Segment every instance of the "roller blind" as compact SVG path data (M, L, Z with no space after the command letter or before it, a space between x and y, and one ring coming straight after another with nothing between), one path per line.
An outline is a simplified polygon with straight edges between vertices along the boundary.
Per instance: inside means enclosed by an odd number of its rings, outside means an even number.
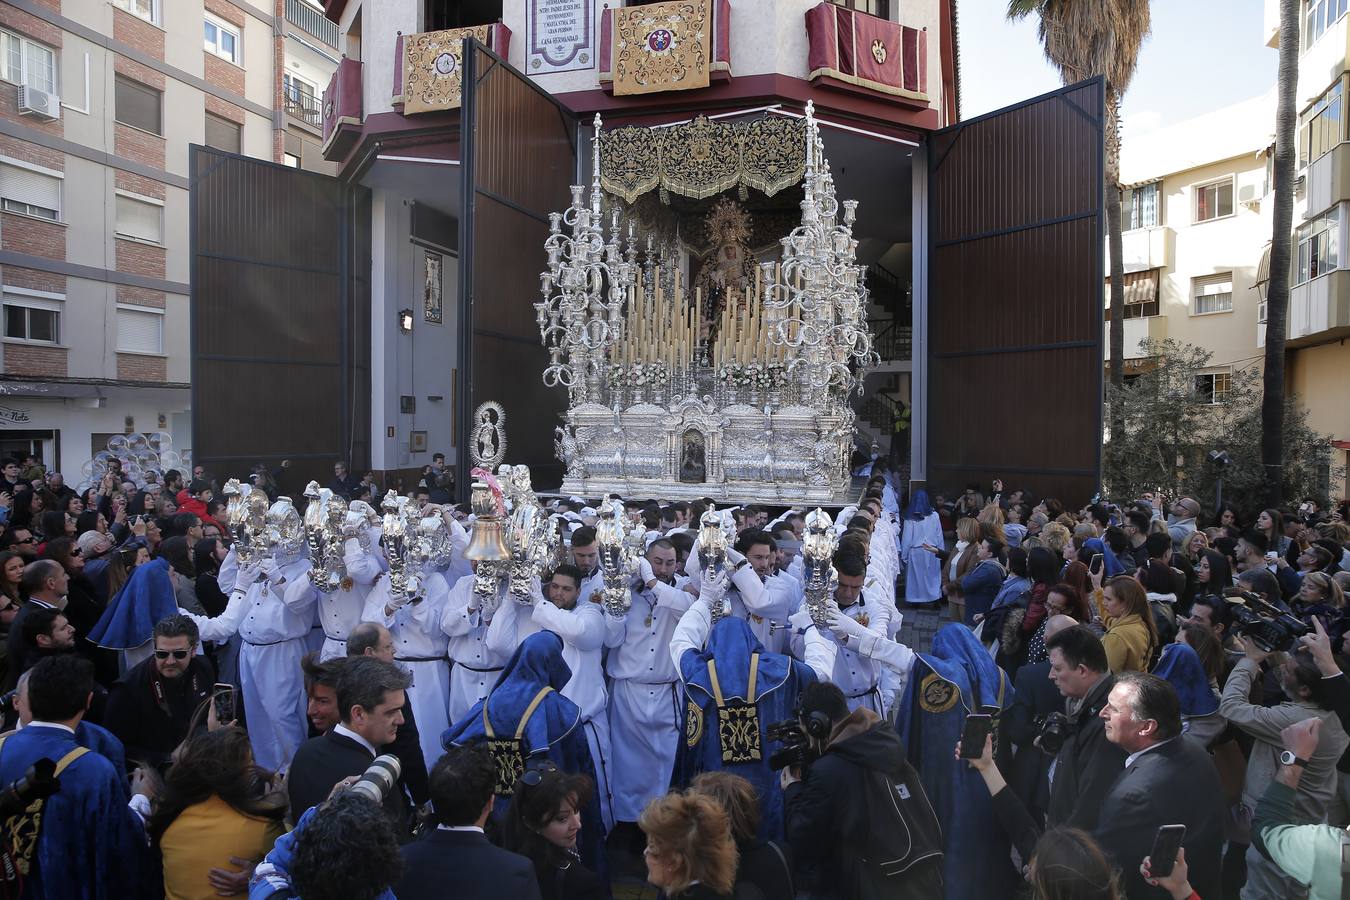
M117 350L122 351L158 354L162 353L162 326L164 317L160 314L123 309L119 309L117 313L118 321L118 339Z
M241 152L241 125L210 113L206 113L205 120L205 145L225 152L237 154Z
M161 108L162 96L159 91L118 74L115 78L115 115L116 121L156 134L161 134Z
M54 213L60 211L61 179L53 176L12 165L0 163L0 196L9 201L49 210Z
M162 243L162 207L123 196L119 194L116 198L116 208L117 216L116 231L120 235L154 243Z

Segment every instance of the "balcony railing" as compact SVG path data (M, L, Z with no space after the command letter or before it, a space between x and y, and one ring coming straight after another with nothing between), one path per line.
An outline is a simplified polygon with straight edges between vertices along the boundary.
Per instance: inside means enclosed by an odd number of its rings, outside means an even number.
M907 320L885 319L873 319L870 323L874 333L874 348L882 361L909 360L912 356L912 328Z
M319 100L310 94L296 92L284 94L284 108L288 114L316 128L321 128L323 123L322 106Z
M340 35L337 24L326 18L322 12L300 0L286 0L286 20L335 50L339 47Z
M810 80L849 90L853 87L889 95L901 102L917 106L928 106L927 30L845 8L832 2L822 2L805 13L809 46L807 68Z

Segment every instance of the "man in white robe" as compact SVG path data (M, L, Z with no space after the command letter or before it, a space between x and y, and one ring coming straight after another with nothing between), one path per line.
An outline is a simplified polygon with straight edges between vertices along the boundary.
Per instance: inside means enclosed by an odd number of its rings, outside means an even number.
M504 579L498 581L495 594L483 599L474 591L475 575L471 574L459 578L450 589L441 613L440 628L448 638L447 651L451 666L449 679L448 721L452 725L463 719L477 702L487 696L509 658L489 648L486 642L488 628L501 603L509 602Z
M846 637L829 628L822 629L814 624L808 610L804 607L793 615L793 655L812 668L820 680L833 683L845 693L850 710L865 706L884 718L889 705L880 688L883 666L858 652L856 641L851 647ZM875 599L868 601L865 588L866 572L864 561L848 553L837 555L833 563L839 579L832 601L841 615L869 633L885 638L889 619L880 608L883 604Z
M909 604L921 604L934 602L942 598L941 583L941 562L931 548L942 548L944 541L939 515L930 507L926 491L917 490L904 518L900 552L900 560L904 567L906 581L905 602Z

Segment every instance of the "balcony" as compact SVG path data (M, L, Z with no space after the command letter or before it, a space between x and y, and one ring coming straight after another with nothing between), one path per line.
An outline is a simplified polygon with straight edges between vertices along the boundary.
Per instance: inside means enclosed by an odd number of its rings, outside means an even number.
M1343 200L1350 200L1350 144L1342 143L1309 164L1306 170L1305 188L1307 200L1306 210L1309 218L1318 214Z
M323 12L300 0L286 0L285 13L287 21L334 50L339 48L340 35L338 25L324 16Z
M359 137L363 120L362 65L360 60L343 57L325 91L322 113L323 133L322 153L325 159L332 161L340 160L351 148Z
M1128 274L1153 269L1163 269L1172 267L1175 244L1175 232L1171 227L1159 226L1125 231L1122 235L1122 258L1124 265L1124 271Z
M731 9L729 0L711 0L712 22L706 38L706 53L699 52L702 43L692 33L703 33L697 23L676 17L658 16L651 14L653 3L619 9L621 19L616 27L614 9L606 7L601 15L599 47L599 80L603 90L616 96L635 95L702 88L731 79L730 25Z
M809 46L807 67L811 81L819 85L872 96L887 95L895 102L918 108L928 107L927 31L845 8L832 2L822 2L805 13Z
M1166 337L1167 321L1166 316L1149 316L1151 317L1128 318L1124 320L1124 336L1123 359L1128 360L1138 360L1146 357L1140 346L1141 342L1149 338L1160 340ZM1104 322L1103 339L1103 360L1109 364L1110 358L1110 320Z
M1291 288L1287 324L1287 345L1292 348L1316 345L1350 336L1350 270L1336 270Z
M322 104L313 95L301 92L292 91L283 93L283 103L286 113L312 127L319 129L323 126Z

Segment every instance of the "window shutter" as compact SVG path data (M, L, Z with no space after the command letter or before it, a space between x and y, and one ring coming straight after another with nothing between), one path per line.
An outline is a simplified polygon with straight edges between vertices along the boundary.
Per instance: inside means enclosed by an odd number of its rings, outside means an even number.
M241 126L234 122L207 112L205 120L205 144L218 150L237 154L241 153Z
M162 242L162 207L119 195L115 198L117 219L116 230L118 234L146 241L157 243Z
M118 351L158 354L162 353L162 325L164 317L160 314L121 309L117 311L118 323Z
M161 92L117 74L115 85L115 115L116 121L156 134L161 134Z
M16 166L4 164L0 164L0 197L13 201L56 211L60 211L61 179Z

